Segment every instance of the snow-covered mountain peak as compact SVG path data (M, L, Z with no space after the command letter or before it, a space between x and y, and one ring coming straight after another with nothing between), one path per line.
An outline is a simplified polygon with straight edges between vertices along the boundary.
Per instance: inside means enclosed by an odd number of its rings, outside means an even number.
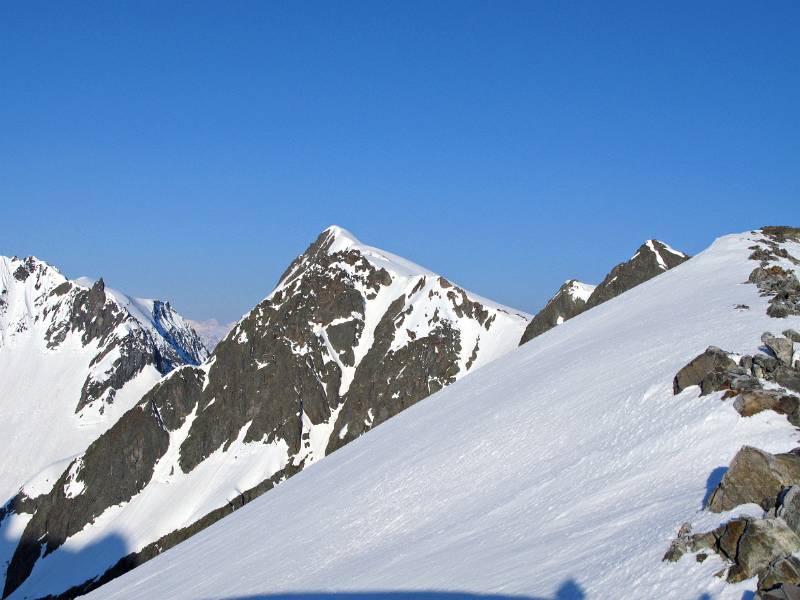
M334 224L326 228L321 234L330 236L334 244L338 244L340 246L331 250L332 251L337 251L350 246L350 245L363 246L365 245L350 231L340 226Z
M287 272L322 253L332 256L337 256L349 262L353 261L355 255L368 260L371 265L377 269L384 269L390 273L404 277L408 277L424 275L429 276L437 276L432 271L404 258L376 247L370 246L362 242L348 230L336 225L332 225L324 230L306 252L293 263Z
M567 292L571 298L587 301L593 291L597 287L594 285L588 284L572 279L565 282L564 286L566 286Z
M65 543L89 543L118 531L118 523L126 523L126 548L144 560L298 472L434 392L514 349L527 321L525 315L480 298L432 272L388 252L364 244L344 229L328 227L287 269L276 288L236 324L203 365L177 370L154 387L103 436L59 475L69 489L82 482L81 493L68 496L52 491L30 519L11 564L6 590L16 589L35 568L46 570L60 561L73 561L68 550L43 557L27 550L27 540L43 540L55 550ZM92 578L123 556L109 552L96 563L68 567L73 585ZM141 439L141 452L131 456L126 444ZM71 517L54 521L46 516L52 512Z
M667 270L689 258L688 255L674 249L667 244L659 240L653 239L649 239L643 244L631 258L630 261L645 260L647 256L652 256L655 260L658 267L662 270Z
M689 260L689 256L672 248L663 242L653 239L644 242L630 259L615 266L595 289L586 303L585 310L603 303L639 285L652 278Z

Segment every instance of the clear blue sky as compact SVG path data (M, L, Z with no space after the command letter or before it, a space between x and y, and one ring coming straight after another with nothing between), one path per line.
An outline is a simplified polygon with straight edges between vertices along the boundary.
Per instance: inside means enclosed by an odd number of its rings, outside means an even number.
M594 283L650 236L697 253L719 235L772 223L800 224L800 3L795 1L531 2L365 2L15 2L0 7L0 254L39 255L71 275L104 276L109 284L137 295L168 298L190 318L235 319L268 293L290 260L332 222L350 229L362 240L410 258L483 295L532 312L567 278L574 276Z

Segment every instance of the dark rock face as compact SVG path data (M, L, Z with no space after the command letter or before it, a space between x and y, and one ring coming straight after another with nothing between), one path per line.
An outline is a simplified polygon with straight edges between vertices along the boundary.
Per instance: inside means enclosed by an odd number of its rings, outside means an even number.
M508 339L509 326L521 333L527 320L498 307L479 302L453 283L425 272L415 273L334 228L327 230L288 268L275 291L259 304L219 343L211 360L199 367L186 366L172 372L88 449L46 496L37 499L39 508L29 523L9 568L6 593L16 589L27 577L39 557L41 544L50 553L109 507L131 500L152 482L156 462L167 454L175 456L174 471L190 476L211 454L227 452L234 442L248 444L254 452L285 444L287 461L274 474L185 528L165 533L140 551L123 558L99 580L77 585L69 594L78 594L120 574L195 533L317 460L450 383L497 351L501 342L511 351L516 337ZM170 449L170 434L185 426L186 434ZM331 432L321 441L316 433L323 427ZM225 484L225 472L218 473L217 485ZM79 487L81 493L64 492Z
M333 430L340 433L329 441L327 452L333 451L407 408L423 398L454 382L458 371L458 355L462 351L458 332L448 322L438 322L426 336L415 339L399 350L393 351L389 349L395 328L402 326L402 312L396 313L402 303L395 301L376 329L375 343L359 365Z
M673 250L659 240L649 240L640 247L632 258L614 267L599 285L595 287L580 283L575 280L570 280L563 284L557 293L548 303L530 322L520 342L521 345L565 321L593 307L603 303L664 272L688 260L689 256ZM590 294L584 293L591 290Z
M585 309L587 299L594 287L583 284L575 280L569 280L563 284L557 293L550 299L545 307L535 315L528 325L520 342L521 345L565 321L570 319L579 314Z

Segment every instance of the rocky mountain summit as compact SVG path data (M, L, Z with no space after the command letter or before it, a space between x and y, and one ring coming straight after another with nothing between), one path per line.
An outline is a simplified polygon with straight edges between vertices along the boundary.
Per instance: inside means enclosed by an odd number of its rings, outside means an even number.
M529 319L525 315L475 296L438 275L384 251L364 245L345 229L330 227L287 268L274 291L236 324L205 363L173 370L80 455L63 468L51 489L37 497L18 498L17 509L26 520L8 569L4 596L26 597L26 581L50 582L49 593L73 596L114 577L180 541L427 396L514 348ZM112 537L121 526L127 532L126 545L78 560L68 547L91 545ZM71 575L48 579L53 570Z
M521 338L520 345L525 343L569 319L591 308L607 301L658 275L688 260L689 256L672 248L663 242L656 240L647 240L630 259L614 267L599 285L595 286L568 279L548 302L545 307L534 316Z
M537 313L528 325L520 342L522 344L585 311L587 301L596 287L573 279L565 282L548 302L544 308Z

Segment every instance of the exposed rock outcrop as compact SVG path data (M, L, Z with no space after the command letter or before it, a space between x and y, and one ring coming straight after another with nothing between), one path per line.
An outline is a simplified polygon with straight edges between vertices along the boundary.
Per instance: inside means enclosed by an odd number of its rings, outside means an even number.
M595 286L583 283L576 280L568 280L548 302L544 308L535 315L526 328L520 343L523 344L584 311L588 298L594 290Z
M628 260L615 266L599 285L593 286L573 280L565 282L544 308L535 315L524 332L520 345L589 309L613 298L652 278L688 260L689 256L673 249L666 244L657 240L649 240L640 246L636 253Z
M738 365L728 354L718 348L711 346L706 351L699 355L680 370L676 375L673 382L673 391L676 395L689 386L700 385L702 395L725 389L730 389L733 377L732 373L738 372ZM743 369L741 374L745 374Z
M732 583L742 581L758 575L765 574L775 561L800 550L800 538L782 519L773 517L758 519L747 517L736 517L710 532L693 535L687 527L681 530L664 557L668 561L678 561L685 553L696 553L706 549L715 552L730 563L726 576L727 580Z
M647 240L637 251L632 258L614 267L611 271L592 293L586 304L586 310L605 302L662 273L681 264L690 258L688 255L673 249L666 244L658 240Z
M774 502L785 486L800 483L800 451L774 455L750 446L743 446L735 456L720 483L709 498L708 508L716 513L730 510L741 504L756 503L767 509Z
M764 237L750 249L754 251L749 258L759 261L760 265L751 272L748 281L756 285L763 296L769 297L768 315L777 319L800 314L800 283L795 274L789 267L799 265L800 261L779 244L789 241L800 242L800 229L788 227L765 227L760 231Z

